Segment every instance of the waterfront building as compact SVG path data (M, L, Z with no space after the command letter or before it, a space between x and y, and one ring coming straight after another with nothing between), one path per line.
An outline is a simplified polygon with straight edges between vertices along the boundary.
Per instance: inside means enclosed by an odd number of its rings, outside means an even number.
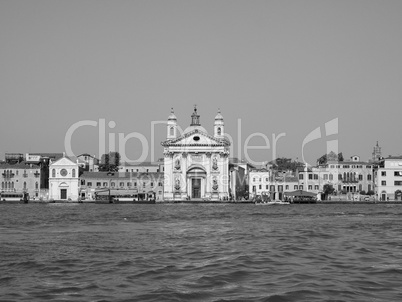
M139 163L135 162L123 162L119 165L118 170L120 172L144 173L154 173L163 172L163 161L159 161L161 162L143 162Z
M292 171L276 171L272 169L260 168L262 169L254 169L249 172L250 187L251 191L250 194L250 198L264 195L268 196L272 200L284 200L286 192L291 192L296 190L303 189L299 183L298 178Z
M378 168L375 172L376 181L377 187L377 199L384 201L391 200L395 200L402 201L402 156L389 156L389 157L381 159L379 163Z
M138 201L145 200L150 200L163 201L163 173L159 172L140 173L124 172L91 172L85 171L80 177L80 196L81 200L95 200L97 194L111 195L117 198L121 196L125 197L130 196L134 200Z
M191 119L191 124L180 134L177 119L172 110L167 122L167 140L161 143L164 148L164 196L165 200L206 199L215 201L229 199L229 152L230 142L225 138L224 125L224 121L220 112L216 115L214 123L214 134L210 136L200 123L200 117L195 106Z
M40 166L23 162L13 164L7 163L0 164L1 187L1 191L5 192L28 193L30 199L35 199L40 198L40 177L41 175L40 170Z
M50 162L49 169L49 200L78 201L79 197L79 165L78 160L73 161L73 160L65 156L62 157L54 162Z
M324 186L328 185L332 186L337 194L344 194L348 195L350 200L355 195L362 193L367 193L374 190L373 164L370 162L361 161L359 156L355 155L346 161L338 161L338 156L333 152L327 155L327 162L323 164L313 167L305 168L303 172L299 172L299 181L304 190L315 193L324 193Z

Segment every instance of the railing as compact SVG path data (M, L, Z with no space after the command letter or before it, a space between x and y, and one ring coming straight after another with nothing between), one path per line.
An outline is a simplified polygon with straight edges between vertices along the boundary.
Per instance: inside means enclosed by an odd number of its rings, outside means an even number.
M357 183L360 181L358 180L352 180L348 179L350 180L342 180L343 183Z
M2 173L3 178L12 178L16 175L14 173Z

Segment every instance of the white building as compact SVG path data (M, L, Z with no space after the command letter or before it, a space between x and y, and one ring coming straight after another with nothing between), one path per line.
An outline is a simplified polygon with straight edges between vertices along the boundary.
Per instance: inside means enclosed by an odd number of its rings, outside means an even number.
M64 156L58 160L50 164L49 169L49 199L54 200L78 201L79 195L79 164L75 162Z
M215 118L214 127L214 136L209 135L205 129L201 126L196 106L191 117L191 125L180 134L177 123L177 119L172 110L167 123L167 140L161 143L164 148L164 200L171 200L198 199L223 200L229 198L229 151L230 143L224 136L224 122L222 116L219 111Z
M393 200L397 200L402 201L402 156L391 156L381 160L377 172L376 170L377 198L382 201Z

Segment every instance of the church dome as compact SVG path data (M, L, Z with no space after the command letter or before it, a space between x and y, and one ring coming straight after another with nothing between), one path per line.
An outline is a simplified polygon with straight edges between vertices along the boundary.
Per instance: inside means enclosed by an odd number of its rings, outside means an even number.
M172 120L177 121L177 118L174 113L173 108L171 110L171 114L169 115L168 120Z

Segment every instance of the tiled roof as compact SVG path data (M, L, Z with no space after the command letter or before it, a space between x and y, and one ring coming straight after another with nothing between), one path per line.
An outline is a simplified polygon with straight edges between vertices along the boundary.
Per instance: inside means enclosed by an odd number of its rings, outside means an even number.
M28 164L24 162L20 162L20 163L13 164L5 163L0 163L0 169L38 169L40 168L39 165L32 164Z
M150 162L123 162L119 164L121 165L119 166L140 166L138 167L143 166L158 166L162 163Z

